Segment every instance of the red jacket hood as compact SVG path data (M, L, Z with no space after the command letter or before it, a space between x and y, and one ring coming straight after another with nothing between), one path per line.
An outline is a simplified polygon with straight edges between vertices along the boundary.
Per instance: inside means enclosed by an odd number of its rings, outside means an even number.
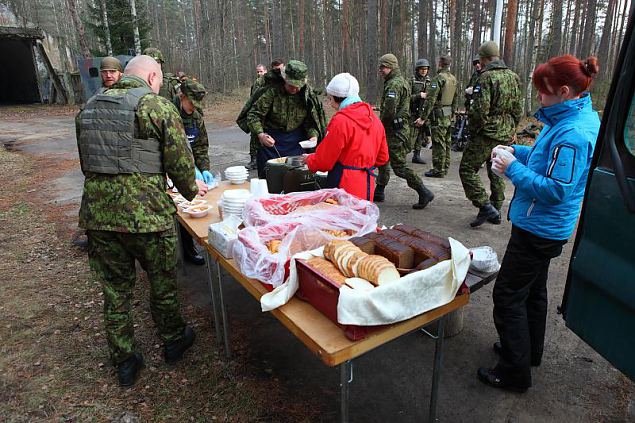
M358 102L348 106L343 109L339 110L337 114L347 118L353 121L353 122L364 130L368 130L370 128L373 121L371 116L375 114L374 113L371 107L368 103L362 102Z

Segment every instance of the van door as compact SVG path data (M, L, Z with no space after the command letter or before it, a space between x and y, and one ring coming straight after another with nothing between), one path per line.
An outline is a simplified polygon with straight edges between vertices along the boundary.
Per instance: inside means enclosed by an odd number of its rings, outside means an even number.
M635 38L633 34L633 13L631 13L627 31L615 71L604 114L588 182L571 261L561 310L567 326L600 354L631 379L635 380L635 91Z

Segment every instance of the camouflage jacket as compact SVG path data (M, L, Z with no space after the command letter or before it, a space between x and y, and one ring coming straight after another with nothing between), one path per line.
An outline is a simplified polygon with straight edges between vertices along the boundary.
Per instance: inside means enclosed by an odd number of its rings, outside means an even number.
M86 172L83 193L79 215L79 226L85 229L137 233L161 232L174 226L173 216L176 211L174 204L166 192L166 179L164 174L146 174L138 173L111 175ZM135 137L145 139L156 138L161 144L163 167L183 196L192 200L198 190L195 180L193 156L187 145L187 141L182 122L174 105L158 95L148 94L140 99L136 113ZM147 84L139 78L132 76L126 76L107 91L105 95L118 95L131 88L141 87ZM79 123L82 111L76 116L76 130L78 141L81 129Z
M426 103L426 99L422 99L420 95L421 92L427 92L431 79L428 75L421 77L415 70L415 75L411 81L411 97L410 110L411 120L413 121L420 117L421 112L423 112Z
M160 89L159 94L160 96L165 98L171 102L172 102L177 94L178 90L178 86L180 85L180 81L177 76L171 73L163 73L163 83Z
M394 120L402 118L404 127L408 122L410 114L409 110L410 106L410 89L409 84L402 78L400 69L393 69L385 78L382 96L380 106L380 118L387 132L395 132L395 127Z
M254 92L265 85L265 81L264 74L263 76L259 76L254 82L251 87L250 92L250 96L254 94Z
M468 114L470 134L487 137L505 144L510 141L522 116L522 95L518 76L506 66L502 60L497 60L488 64L481 72L473 91L473 101Z
M472 73L469 82L466 88L471 86L473 89L477 82L480 72L476 70ZM471 105L472 95L465 93L465 107L468 111Z
M196 109L190 116L181 108L179 96L174 99L174 103L180 113L186 135L193 154L195 165L201 172L205 170L210 170L210 162L208 153L209 145L208 136L202 114Z
M456 77L446 68L441 68L432 79L427 92L426 106L425 107L421 114L421 120L429 120L432 118L431 114L433 109L442 107L441 100L444 94L444 90L450 89L450 83L454 83L454 89L456 89ZM457 95L455 91L451 105L454 110Z
M308 137L318 137L318 141L324 138L326 121L321 102L308 84L303 87L297 94L291 95L286 92L283 85L275 84L263 88L262 92L253 94L259 96L252 104L247 114L247 122L250 133L258 134L269 129L273 129L286 132L292 131L300 127L304 128Z
M270 70L262 78L261 85L256 88L254 88L258 80L254 83L250 97L245 103L236 120L237 125L246 133L252 132L249 128L248 119L247 119L249 111L255 102L266 90L269 86L284 86L284 81L281 76L281 75Z

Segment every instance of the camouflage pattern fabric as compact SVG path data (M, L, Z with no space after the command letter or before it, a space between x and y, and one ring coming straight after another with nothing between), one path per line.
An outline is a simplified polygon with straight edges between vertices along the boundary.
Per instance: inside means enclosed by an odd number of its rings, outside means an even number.
M201 172L205 170L210 171L210 162L208 153L209 147L209 141L203 117L197 109L189 116L180 106L180 101L178 97L175 97L178 107L186 135L188 140L193 154L195 165Z
M250 134L249 153L251 157L255 157L256 156L261 145L261 144L258 138L257 134L251 133Z
M451 148L451 117L439 116L432 118L431 123L432 145L432 157L433 171L438 174L446 175L449 169L451 158L450 154Z
M289 95L281 85L267 86L253 103L247 114L247 121L250 132L256 134L264 132L268 129L273 129L284 132L290 132L303 126L308 137L317 137L321 139L324 133L324 113L321 106L308 98L310 91L308 85L295 95Z
M502 206L504 198L504 180L495 175L491 170L491 164L489 160L492 148L499 144L506 144L510 143L522 116L522 96L518 77L513 71L509 70L502 60L494 60L483 68L474 87L471 106L468 113L470 137L470 141L463 155L459 171L466 197L471 200L473 205L480 208L488 201L486 192L477 173L481 165L486 161L491 187L490 201L499 211Z
M379 167L378 185L386 186L390 179L390 167L398 177L405 179L410 188L417 189L423 185L421 178L414 173L406 164L406 156L411 150L409 131L410 86L403 78L399 69L394 69L385 77L383 93L380 104L380 119L385 128L390 158L390 163ZM396 119L401 119L401 123L394 124Z
M425 93L432 79L428 75L421 77L415 69L415 75L411 82L410 124L410 141L411 149L418 150L420 151L425 140L427 144L427 138L430 134L430 130L429 125L425 124L425 125L418 127L414 125L414 121L419 118L424 109L427 100L421 98L420 93L423 92Z
M480 72L476 70L472 73L469 82L466 88L471 86L473 89L477 82ZM464 103L466 111L470 111L469 110L471 106L472 99L472 95L470 95L466 93L465 96L465 103Z
M432 138L432 152L433 170L435 174L446 175L450 165L450 156L451 134L450 130L451 122L451 116L444 116L442 109L443 105L442 100L446 90L454 89L456 82L456 78L451 74L447 68L441 68L432 79L428 89L428 96L426 105L421 115L423 120L430 122L430 126ZM450 102L453 108L457 96L456 91ZM452 95L451 91L448 95Z
M476 136L471 138L465 150L460 164L459 173L465 194L475 207L479 208L489 202L500 212L504 200L505 184L503 179L492 172L490 158L491 150L499 144L499 142L483 136ZM489 198L478 174L479 169L483 163L486 163L488 177L490 181L491 194Z
M178 86L180 85L180 81L177 76L171 73L163 73L163 83L158 94L162 97L172 102L177 94L178 92Z
M173 215L177 212L174 203L166 192L166 175L144 174L139 173L110 175L86 172L82 200L79 215L79 226L83 229L138 233L159 232L173 228ZM147 94L140 99L136 115L135 137L146 139L154 138L160 141L164 169L184 197L192 199L199 189L195 183L194 160L188 145L180 116L172 103L154 94ZM132 76L126 76L105 93L108 95L118 95L130 88L148 86L142 79ZM79 122L81 110L76 119L77 138L79 139Z
M117 365L131 357L134 351L134 330L132 316L132 294L136 279L135 259L147 273L150 284L150 306L153 318L160 337L165 344L178 340L186 324L179 311L179 303L177 295L176 270L177 263L176 254L176 236L173 226L170 230L144 234L131 234L91 230L87 231L89 247L89 261L91 269L97 274L101 281L104 295L104 322L110 354L113 364Z
M264 76L259 76L254 82L251 87L250 92L250 96L254 94L258 89L263 87L265 84L265 76L263 75Z

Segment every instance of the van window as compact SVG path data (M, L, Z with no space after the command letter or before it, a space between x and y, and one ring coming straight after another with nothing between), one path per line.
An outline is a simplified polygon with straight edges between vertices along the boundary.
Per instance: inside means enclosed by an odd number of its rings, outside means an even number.
M631 155L635 156L635 96L631 99L631 104L628 117L625 125L624 134L625 144L628 150Z
M93 67L89 68L89 73L90 77L95 78L95 77L99 77L100 74L98 69L96 67Z

